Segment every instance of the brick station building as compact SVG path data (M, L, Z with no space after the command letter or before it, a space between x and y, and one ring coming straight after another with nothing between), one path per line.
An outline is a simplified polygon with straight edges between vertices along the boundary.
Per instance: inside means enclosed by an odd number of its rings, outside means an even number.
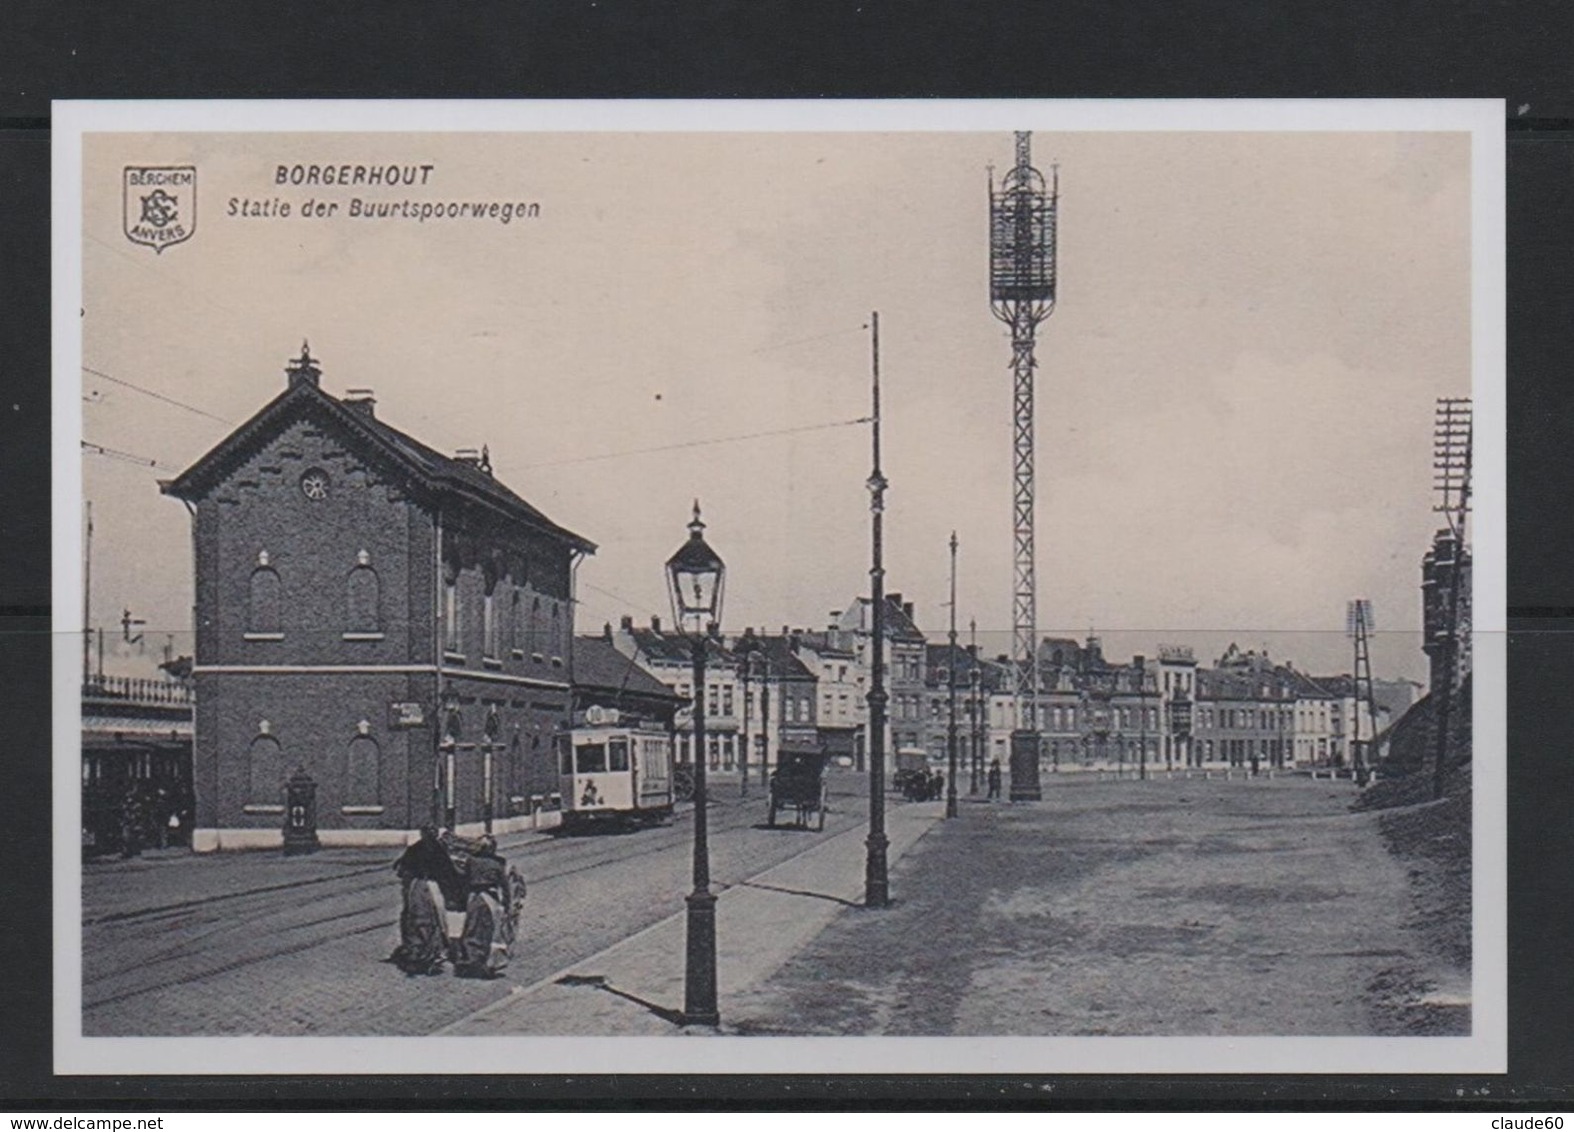
M556 783L551 734L571 716L574 566L594 545L554 523L493 477L486 454L443 455L379 420L369 392L335 398L320 387L321 370L304 346L281 393L162 490L186 503L193 517L196 602L194 780L196 803L194 846L200 850L281 844L287 778L302 770L315 784L316 825L323 845L403 843L421 823L434 820L469 833L553 824Z

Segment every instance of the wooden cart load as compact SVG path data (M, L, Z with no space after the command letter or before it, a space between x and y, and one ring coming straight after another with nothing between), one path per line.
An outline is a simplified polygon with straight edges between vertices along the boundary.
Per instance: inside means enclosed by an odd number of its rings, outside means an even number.
M795 815L795 826L807 828L812 818L817 830L823 830L828 797L826 770L831 756L822 748L798 748L786 747L779 752L777 769L770 776L770 794L768 825L775 828L778 814L790 811Z

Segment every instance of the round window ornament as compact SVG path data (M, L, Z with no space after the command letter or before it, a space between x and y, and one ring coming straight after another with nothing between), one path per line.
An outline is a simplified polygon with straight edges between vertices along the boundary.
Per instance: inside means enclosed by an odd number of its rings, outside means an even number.
M326 473L320 469L313 468L303 474L300 481L300 487L303 494L307 499L315 502L325 500L329 497L329 479Z

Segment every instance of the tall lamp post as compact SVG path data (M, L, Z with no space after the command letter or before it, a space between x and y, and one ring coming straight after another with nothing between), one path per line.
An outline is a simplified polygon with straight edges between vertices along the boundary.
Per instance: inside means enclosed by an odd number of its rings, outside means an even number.
M884 829L884 777L885 711L888 695L885 689L884 660L884 623L883 516L884 496L888 483L881 470L880 451L881 422L880 409L878 311L871 315L872 379L872 470L866 483L871 496L871 588L873 656L868 697L869 708L869 831L866 841L865 907L884 908L890 904L887 850L889 842Z
M756 645L750 629L745 632L734 651L738 656L743 685L743 722L740 755L740 797L747 798L749 783L749 750L752 740L750 732L751 697L750 681Z
M716 962L716 896L710 891L705 743L705 667L708 636L720 622L725 566L704 540L699 504L696 498L688 539L666 563L669 589L675 620L680 630L690 640L694 687L693 728L696 756L693 762L695 819L693 853L693 890L687 898L684 1025L716 1026L719 1022Z
M1146 659L1139 658L1137 669L1137 676L1139 687L1139 780L1147 780L1147 727L1146 704Z
M969 719L970 727L970 795L978 795L980 788L980 779L982 771L982 755L980 739L981 685L981 674L976 642L976 619L970 619Z
M948 685L949 711L947 741L948 767L946 806L946 818L958 817L958 796L957 792L958 756L956 661L957 638L956 619L956 567L958 540L954 530L949 541L950 555L950 581L949 586L950 610L948 652Z

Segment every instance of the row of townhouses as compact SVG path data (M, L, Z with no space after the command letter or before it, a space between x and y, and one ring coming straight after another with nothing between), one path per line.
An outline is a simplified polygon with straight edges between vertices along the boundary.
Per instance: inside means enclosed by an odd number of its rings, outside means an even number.
M84 780L104 808L132 769L165 766L168 743L190 743L190 758L167 792L176 822L199 849L276 843L288 800L281 784L297 773L315 782L316 821L325 844L401 843L422 821L519 827L537 822L559 787L553 740L587 706L636 700L675 729L679 760L703 759L718 771L767 770L791 747L824 748L843 765L868 765L868 691L877 646L888 674L887 764L899 754L945 760L955 682L961 757L1007 765L1011 733L1033 719L1013 691L1019 675L1007 659L930 643L900 592L888 595L878 643L870 599L856 597L815 628L751 629L710 640L705 688L691 687L690 644L655 619L637 625L631 616L588 635L574 626L576 568L595 544L552 521L495 477L486 450L443 455L383 421L368 390L334 396L322 387L320 367L303 347L278 395L161 490L186 505L193 521L195 656L179 708L195 722L186 733L160 715L134 720L99 687L85 704ZM1094 636L1082 641L1046 637L1039 648L1037 713L1044 769L1132 765L1340 765L1408 704L1388 687L1374 717L1347 676L1320 677L1234 646L1208 667L1180 645L1115 663ZM1440 542L1425 564L1429 618L1442 609L1440 582L1456 556ZM706 750L694 750L690 712L701 703L707 718Z

